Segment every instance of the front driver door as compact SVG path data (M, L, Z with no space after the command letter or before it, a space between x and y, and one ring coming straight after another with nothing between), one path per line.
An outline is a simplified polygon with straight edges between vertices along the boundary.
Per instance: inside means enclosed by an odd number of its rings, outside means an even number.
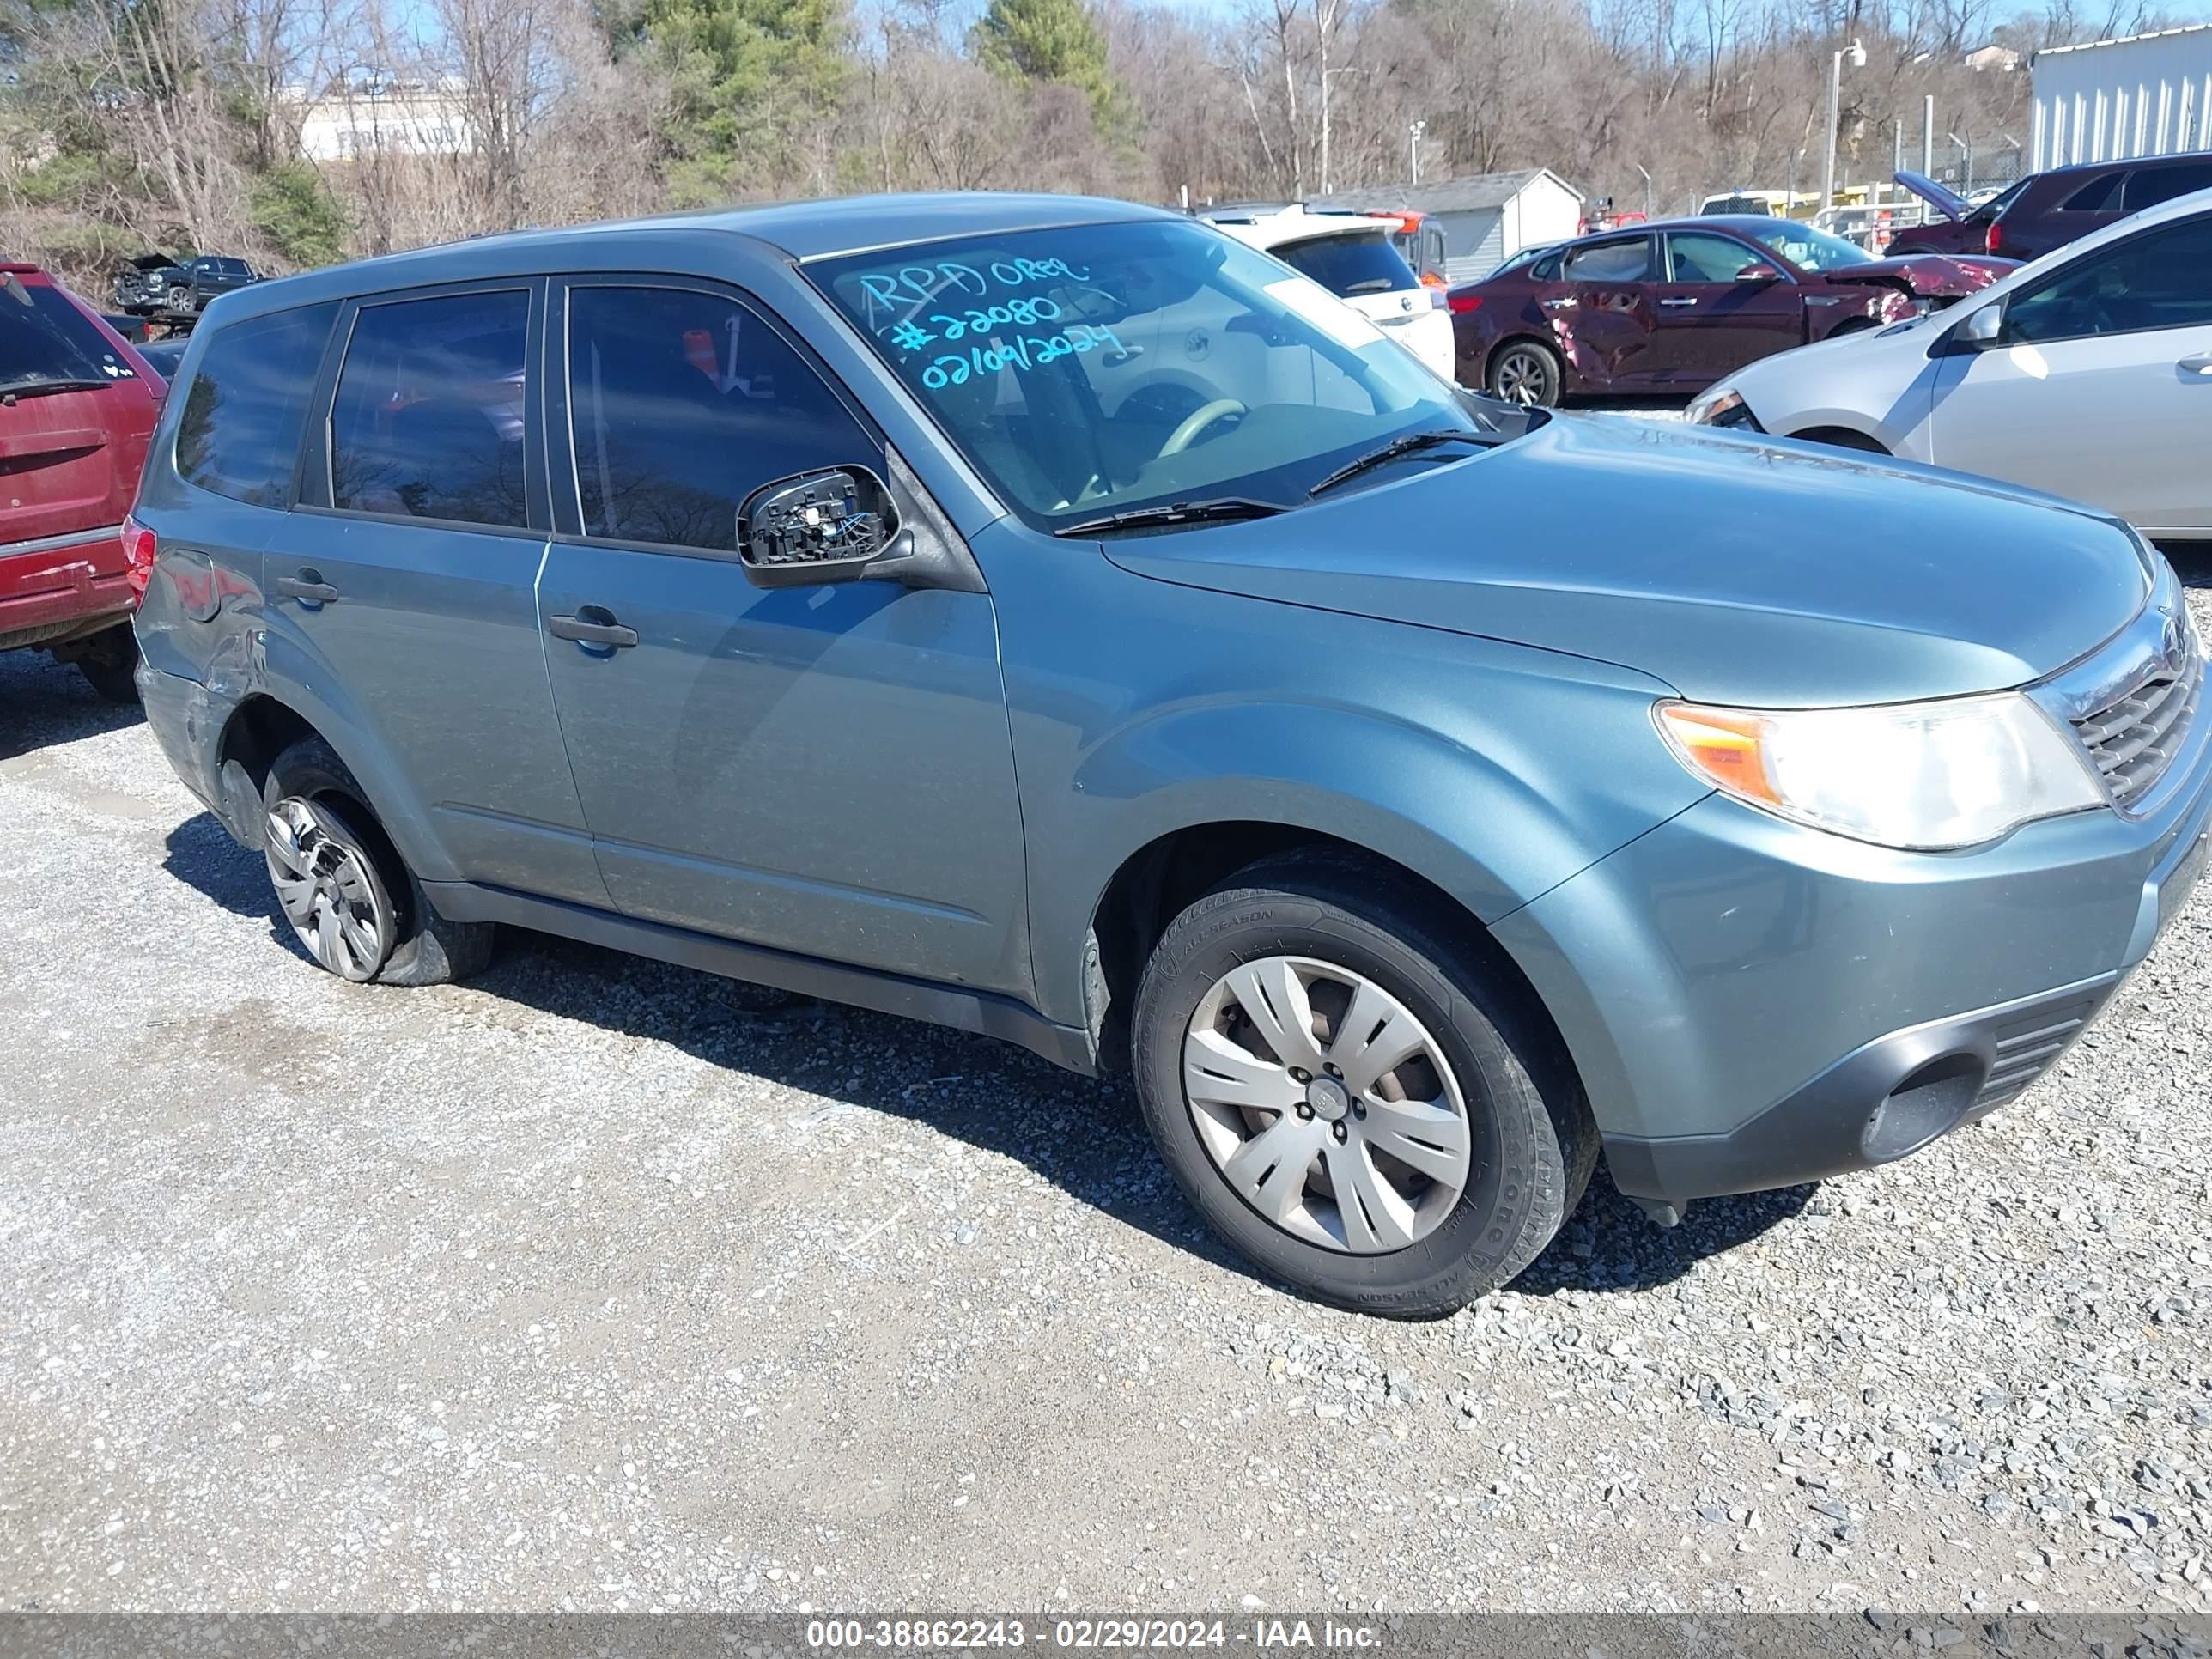
M596 278L567 283L548 340L550 427L557 474L574 480L556 501L557 534L538 586L544 648L568 753L609 892L627 915L851 964L1018 993L1024 859L992 601L987 593L904 588L883 580L764 590L751 585L735 556L737 507L759 485L814 468L860 464L884 472L884 445L761 307L732 292L678 279ZM611 629L621 644L573 636Z
M2201 459L2212 448L2212 215L2159 226L2072 261L2046 280L2009 297L1999 343L1979 352L1954 352L1938 360L1930 420L1932 459L1938 465L2014 481L2100 506L2146 531L2196 533L2212 527L2212 494Z
M1747 243L1713 232L1676 232L1665 234L1668 279L1656 295L1660 336L1656 351L1668 384L1687 390L1705 386L1752 362L1798 344L1803 338L1803 307L1800 285L1785 272L1775 257ZM1760 264L1777 274L1763 281L1739 281L1738 271Z

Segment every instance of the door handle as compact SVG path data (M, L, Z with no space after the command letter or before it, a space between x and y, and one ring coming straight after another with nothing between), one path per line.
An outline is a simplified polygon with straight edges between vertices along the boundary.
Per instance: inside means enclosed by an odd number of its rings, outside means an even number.
M549 630L555 637L584 644L616 648L633 647L639 643L640 636L635 629L618 623L611 611L599 605L584 605L574 615L550 617L547 623Z
M1544 299L1540 303L1546 309L1561 309L1577 303L1571 296Z
M337 601L340 596L337 587L324 581L320 572L312 568L303 568L295 577L279 577L273 584L274 590L279 597L293 599L311 605L322 605Z
M1696 297L1662 297L1658 302L1661 306L1669 307L1694 307L1699 302Z
M2212 377L2212 350L2180 359L2175 367L2185 373L2206 377Z

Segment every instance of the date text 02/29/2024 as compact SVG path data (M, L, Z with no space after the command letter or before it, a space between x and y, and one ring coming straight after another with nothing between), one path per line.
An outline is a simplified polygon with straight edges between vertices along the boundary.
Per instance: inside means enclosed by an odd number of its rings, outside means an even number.
M889 1619L832 1618L811 1620L805 1627L805 1644L816 1650L953 1651L1022 1648L1032 1645L1074 1651L1138 1652L1243 1647L1257 1651L1291 1651L1305 1650L1375 1650L1381 1646L1381 1633L1375 1626L1299 1618L1256 1619L1242 1625L1218 1619L1066 1618L1034 1624L1016 1617L969 1619Z

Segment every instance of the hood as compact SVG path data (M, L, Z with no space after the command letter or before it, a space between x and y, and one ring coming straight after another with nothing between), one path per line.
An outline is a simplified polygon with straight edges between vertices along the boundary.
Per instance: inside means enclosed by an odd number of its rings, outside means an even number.
M1856 454L1596 415L1557 418L1500 448L1272 519L1106 543L1106 553L1124 568L1156 580L1480 635L1602 660L1656 677L1692 699L1752 707L1829 706L1960 695L2020 685L2089 653L2133 618L2149 589L2133 539L2114 521L2005 485Z
M1863 264L1842 267L1823 273L1829 283L1895 284L1902 281L1914 295L1956 297L1977 292L2018 268L2019 261L1980 256L1921 254L1874 260Z
M150 252L132 257L122 269L125 271L136 270L143 272L177 268L176 261L169 256L157 252Z
M1908 171L1899 171L1893 175L1896 183L1925 201L1947 218L1955 222L1963 221L1972 210L1972 206L1961 197L1925 175Z

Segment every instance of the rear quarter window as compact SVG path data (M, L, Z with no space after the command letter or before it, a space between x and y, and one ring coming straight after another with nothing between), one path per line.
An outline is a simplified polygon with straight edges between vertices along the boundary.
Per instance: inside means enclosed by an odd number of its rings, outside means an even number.
M280 312L228 325L209 338L188 389L175 446L177 470L191 484L257 507L286 506L317 374L337 307L334 302Z
M2107 210L2114 207L2123 174L2114 171L2093 179L2078 188L2062 203L2059 210L2069 212L2093 212Z

